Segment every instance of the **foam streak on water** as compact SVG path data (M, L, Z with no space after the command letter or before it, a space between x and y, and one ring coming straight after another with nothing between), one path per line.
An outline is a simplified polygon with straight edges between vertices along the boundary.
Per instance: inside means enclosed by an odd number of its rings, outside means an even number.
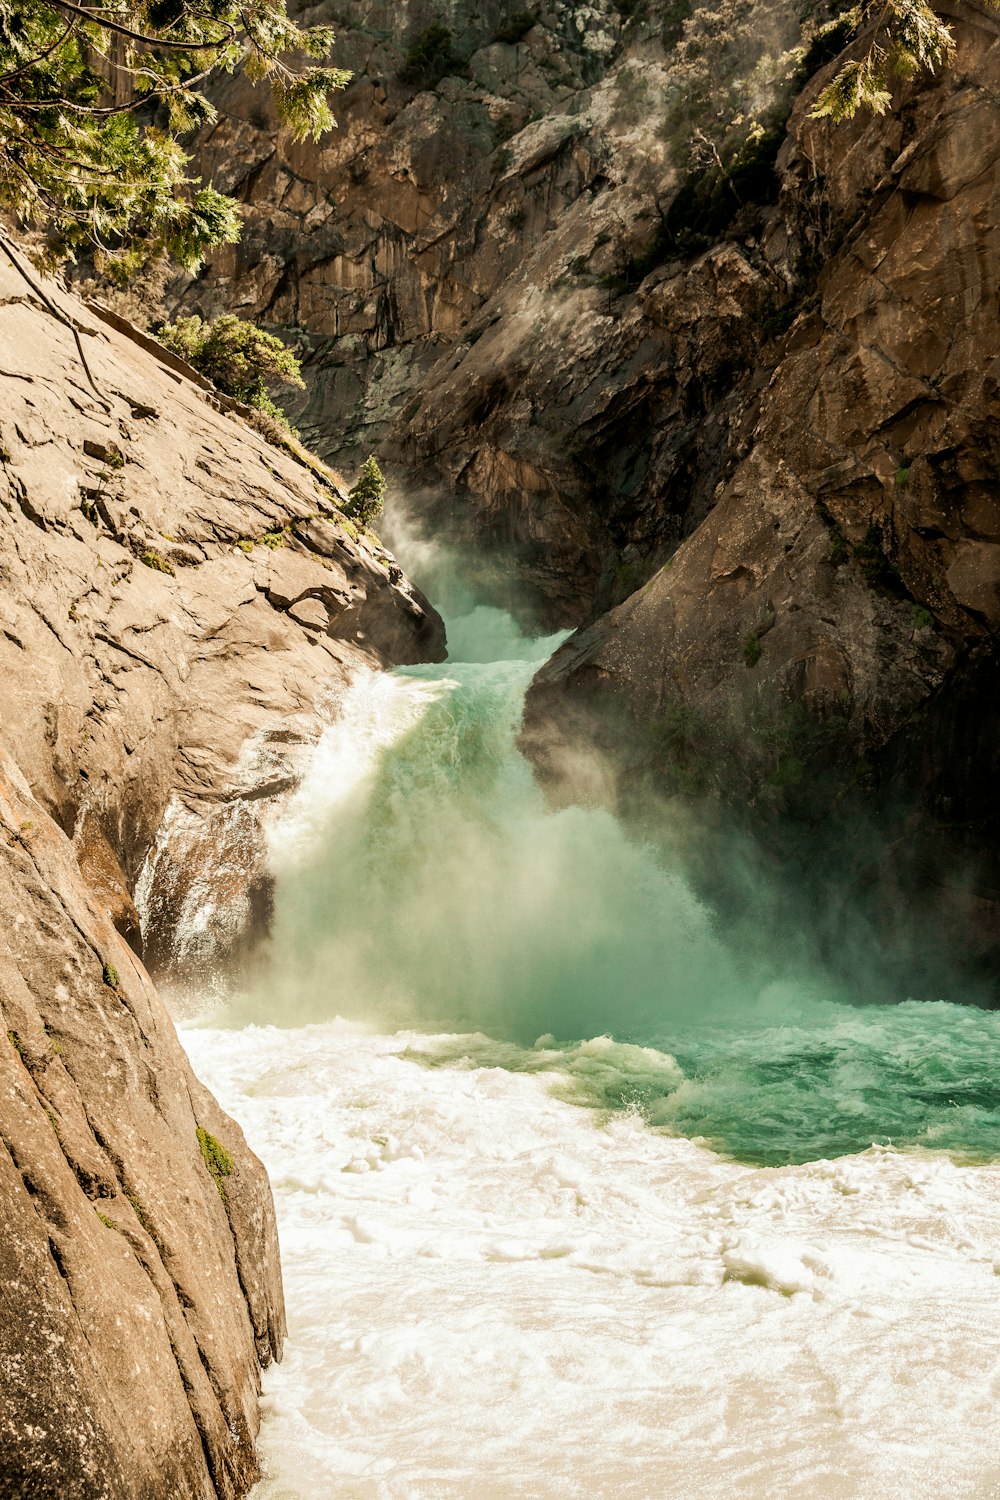
M194 1063L269 1167L278 1208L290 1319L287 1359L265 1377L264 1482L254 1500L568 1500L905 1500L999 1496L997 1308L1000 1295L1000 1018L945 1005L845 1006L815 974L751 972L676 871L595 808L549 812L514 742L525 687L554 642L525 642L498 611L476 610L451 633L464 661L359 680L272 840L277 889L273 937L260 982L208 1026L184 1032Z

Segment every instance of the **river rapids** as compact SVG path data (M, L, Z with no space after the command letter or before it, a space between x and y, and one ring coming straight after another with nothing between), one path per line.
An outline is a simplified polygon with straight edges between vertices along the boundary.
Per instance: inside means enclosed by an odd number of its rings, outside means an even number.
M899 1005L851 1004L819 975L747 963L669 861L597 808L548 809L515 743L525 689L559 639L527 640L501 611L474 607L451 623L447 663L359 677L270 838L277 891L272 933L254 983L181 1031L194 1064L268 1167L277 1201L290 1325L285 1361L265 1375L261 1500L956 1500L1000 1496L1000 1164L1000 1014L901 996Z

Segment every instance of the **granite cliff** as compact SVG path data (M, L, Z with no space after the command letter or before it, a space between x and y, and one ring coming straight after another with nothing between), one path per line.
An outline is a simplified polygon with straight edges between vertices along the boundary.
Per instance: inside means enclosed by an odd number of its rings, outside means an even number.
M281 1352L284 1318L273 1208L267 1177L237 1128L194 1077L140 955L156 966L195 916L194 961L217 961L241 939L266 886L258 831L263 811L295 781L297 755L336 709L339 693L355 672L444 653L439 619L376 541L342 521L337 476L265 441L235 406L113 313L81 302L32 270L14 244L0 239L0 572L0 843L6 914L0 948L0 1151L4 1212L0 1386L0 1493L40 1500L168 1500L243 1496L256 1479L259 1371Z
M790 327L728 397L739 410L739 429L708 513L645 586L565 646L536 682L528 702L525 741L543 774L558 782L560 756L589 743L612 757L623 786L722 798L802 876L801 849L811 850L804 877L821 904L844 882L855 886L882 942L914 946L922 960L945 947L956 993L995 995L1000 879L996 858L996 645L1000 616L996 355L988 333L997 316L1000 29L993 17L964 6L953 13L958 51L952 68L903 92L893 117L834 128L809 117L822 72L796 104L778 162L782 193L760 241L763 259L783 267L806 249L803 208L823 198L818 269L789 304ZM663 296L679 274L668 268L647 283L649 297ZM711 253L680 276L704 277L714 258L739 253L734 247Z

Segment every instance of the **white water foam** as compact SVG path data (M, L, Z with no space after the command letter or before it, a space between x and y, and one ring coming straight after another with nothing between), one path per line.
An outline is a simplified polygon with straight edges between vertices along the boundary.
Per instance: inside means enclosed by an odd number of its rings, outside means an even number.
M427 1066L443 1039L370 1033L344 1022L285 1031L251 1027L240 1033L188 1029L184 1038L197 1070L239 1121L271 1172L279 1214L291 1332L284 1364L267 1373L261 1451L267 1477L253 1500L585 1500L778 1500L983 1500L999 1494L997 1305L1000 1300L1000 1170L885 1149L778 1170L728 1164L696 1142L659 1136L634 1114L603 1118L552 1096L552 1075Z

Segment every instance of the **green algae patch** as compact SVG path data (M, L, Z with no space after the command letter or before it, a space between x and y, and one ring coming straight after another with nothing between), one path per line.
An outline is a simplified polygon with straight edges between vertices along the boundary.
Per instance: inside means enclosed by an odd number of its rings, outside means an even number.
M151 1221L145 1211L141 1202L135 1194L129 1193L126 1196L133 1209L136 1217L141 1226L151 1238L155 1238Z
M221 1198L226 1201L226 1194L223 1179L233 1174L234 1166L233 1158L217 1139L199 1125L196 1132L199 1146L204 1161L215 1182Z

